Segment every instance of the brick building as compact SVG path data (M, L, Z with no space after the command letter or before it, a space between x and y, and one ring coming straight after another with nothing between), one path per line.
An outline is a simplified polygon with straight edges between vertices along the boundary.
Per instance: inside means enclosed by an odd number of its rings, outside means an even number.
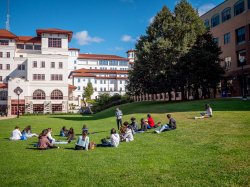
M214 41L216 41L221 48L223 53L222 53L221 57L223 60L221 63L222 67L225 69L226 73L224 78L221 82L221 88L223 93L228 96L233 96L250 95L250 0L227 0L217 6L201 16L206 26L209 27L214 37Z

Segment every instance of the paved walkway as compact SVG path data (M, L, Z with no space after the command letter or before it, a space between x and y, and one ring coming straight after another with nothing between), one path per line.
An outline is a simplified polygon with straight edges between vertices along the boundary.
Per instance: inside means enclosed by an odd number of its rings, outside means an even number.
M1 117L0 115L0 120L10 119L18 117L15 115L11 115L9 116L5 117L7 116Z

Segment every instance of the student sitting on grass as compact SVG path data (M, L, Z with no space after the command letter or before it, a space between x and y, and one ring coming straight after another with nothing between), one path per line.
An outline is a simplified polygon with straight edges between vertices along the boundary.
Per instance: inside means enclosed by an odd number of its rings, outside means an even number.
M68 131L65 126L63 126L60 132L60 136L65 137L69 136L68 135Z
M129 142L134 140L133 133L132 135L132 131L128 126L129 124L126 120L123 124L123 125L125 128L124 127L124 132L121 136L122 141L124 141Z
M147 121L143 118L141 118L141 127L140 131L142 132L143 131L147 131L147 127L148 125Z
M51 143L50 142L47 136L48 132L48 130L46 129L44 129L41 134L40 134L38 138L39 140L38 145L38 149L43 150L49 149L52 148L60 148L56 146L55 146Z
M129 125L130 130L131 129L133 134L135 134L138 130L137 124L135 120L137 119L133 117L131 119L131 123Z
M162 128L161 126L159 130L155 130L155 132L159 133L158 134L162 132L163 131L169 130L173 130L176 129L176 120L175 119L171 117L171 114L167 114L167 118L169 119L169 123L165 125L162 126Z
M206 111L199 114L202 116L198 117L195 117L195 119L209 118L212 117L212 109L209 104L207 104L205 105L205 109Z
M89 138L87 133L85 132L83 132L82 135L83 136L79 136L75 147L75 150L84 150L88 151L89 145Z
M73 140L75 136L74 129L71 127L68 132L67 136L68 138L67 139L69 144L72 140Z
M21 140L22 135L18 126L16 126L14 130L12 132L12 137L11 135L10 140Z
M24 129L22 132L22 136L27 137L25 138L30 138L34 136L37 137L39 136L35 133L31 133L31 126L30 125L25 128Z
M48 128L47 131L48 129L47 137L50 142L50 143L55 144L66 144L69 142L63 141L65 142L61 141L63 142L59 141L56 141L52 136L52 128Z
M100 140L102 141L102 143L101 145L98 146L105 147L118 147L120 141L120 137L118 133L117 134L115 128L113 128L112 127L111 132L110 140L104 139Z
M148 126L147 127L148 129L155 128L155 123L151 115L152 114L147 114L147 116L148 120L147 118Z

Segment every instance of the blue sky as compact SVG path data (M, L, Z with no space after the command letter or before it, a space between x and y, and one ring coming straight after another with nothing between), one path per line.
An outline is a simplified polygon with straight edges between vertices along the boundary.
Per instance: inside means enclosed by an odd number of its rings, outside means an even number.
M82 53L113 54L126 57L126 50L134 48L136 40L139 36L145 34L145 31L151 20L158 11L165 5L172 10L178 1L176 0L171 1L167 0L10 0L10 13L11 17L10 22L10 28L13 33L17 35L29 36L35 36L35 30L39 28L57 28L74 31L74 36L70 44L70 47L80 48ZM223 0L191 0L190 3L202 13L223 2ZM6 14L6 0L0 0L0 28L5 28Z

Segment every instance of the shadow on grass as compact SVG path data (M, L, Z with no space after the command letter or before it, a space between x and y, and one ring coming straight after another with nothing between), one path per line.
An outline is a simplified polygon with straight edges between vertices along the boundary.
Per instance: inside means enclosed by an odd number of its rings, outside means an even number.
M206 103L210 104L214 112L217 111L250 111L250 100L244 101L237 99L210 99L208 100L186 101L170 101L172 102L165 101L149 102L149 101L129 103L128 104L120 105L119 107L122 111L124 115L133 115L138 113L147 115L148 113L155 114L153 113L162 114L178 112L199 112L205 111L204 107ZM53 116L50 118L54 118L72 121L89 121L103 119L113 117L115 118L115 108L118 106L114 106L98 113L92 115L76 116Z

